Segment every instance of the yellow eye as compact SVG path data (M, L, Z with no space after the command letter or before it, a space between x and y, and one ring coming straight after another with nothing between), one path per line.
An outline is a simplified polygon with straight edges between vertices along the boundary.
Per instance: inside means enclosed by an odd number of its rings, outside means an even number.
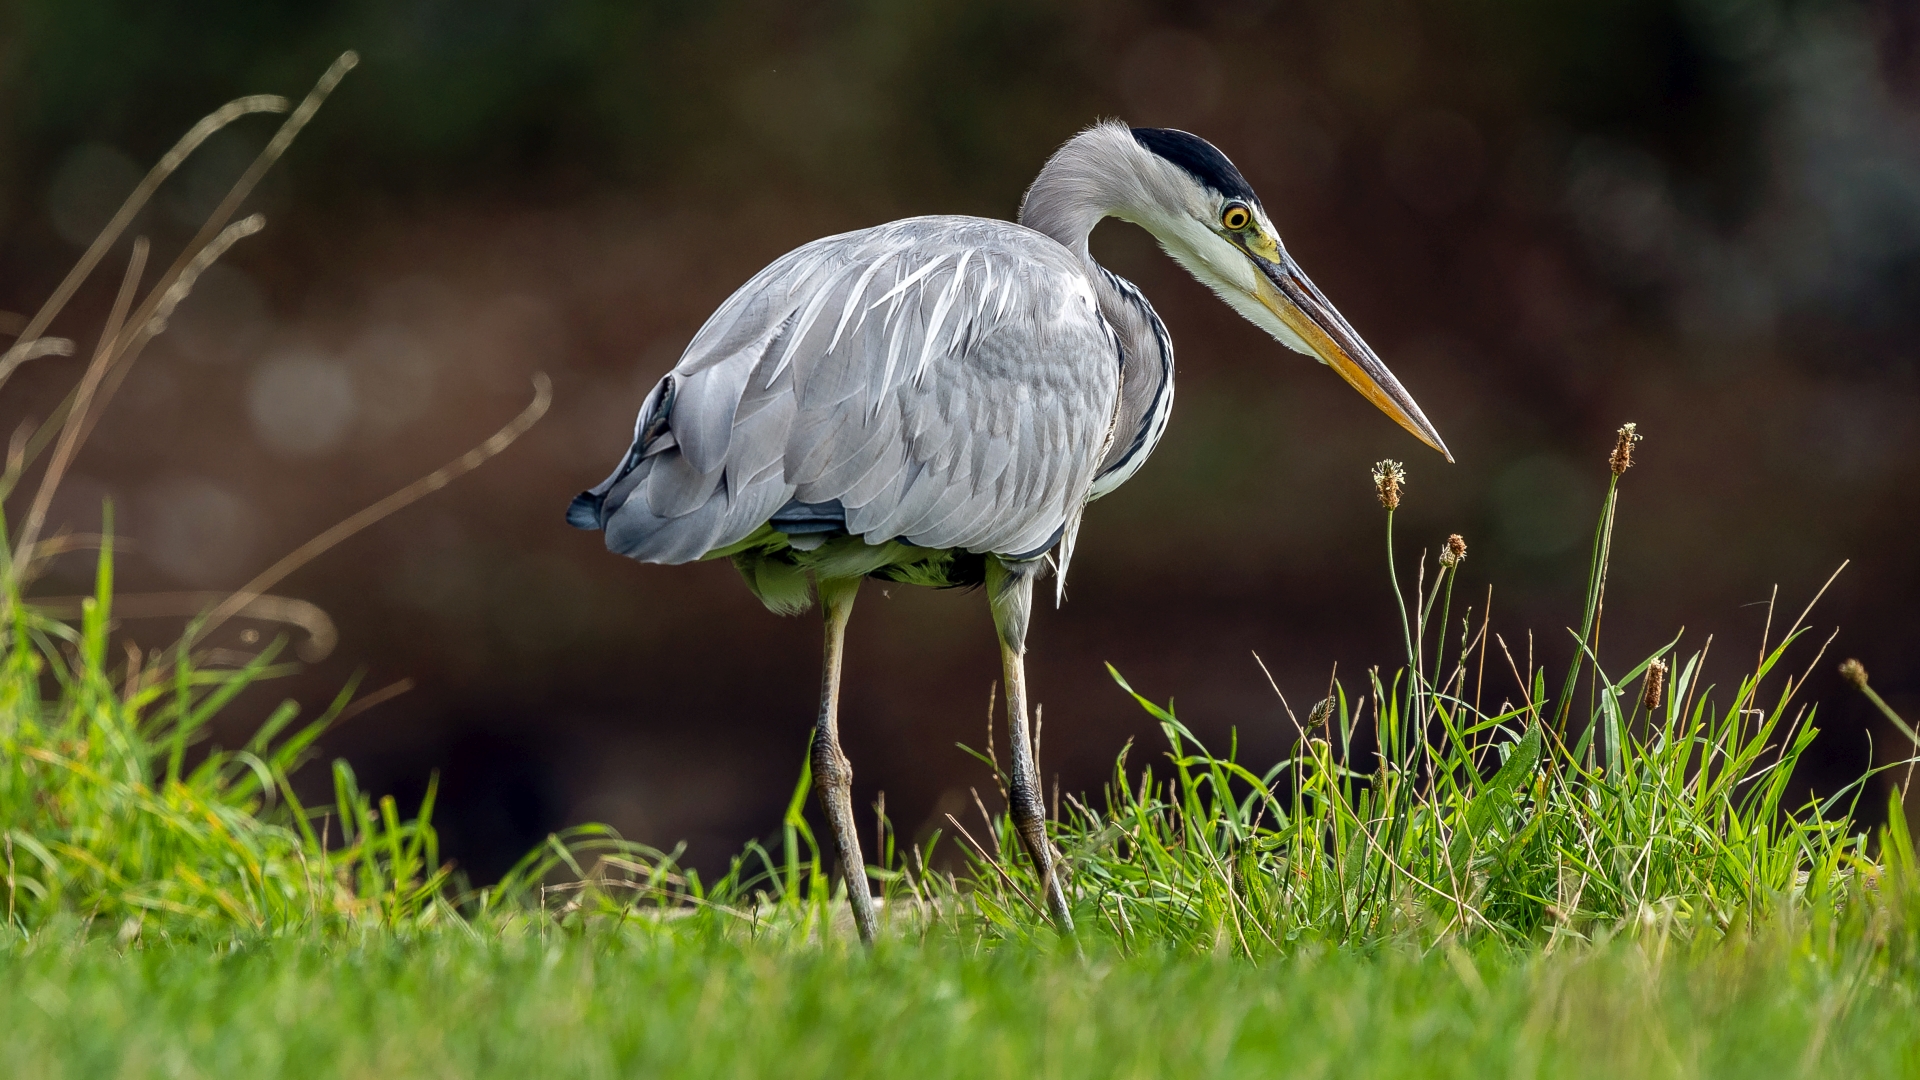
M1222 214L1221 219L1222 226L1231 231L1239 231L1247 227L1251 219L1248 209L1239 203L1229 204Z

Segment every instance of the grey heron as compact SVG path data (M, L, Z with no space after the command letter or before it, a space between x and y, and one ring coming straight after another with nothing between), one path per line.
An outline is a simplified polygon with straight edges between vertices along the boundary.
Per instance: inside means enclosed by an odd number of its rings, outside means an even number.
M1050 844L1028 728L1024 651L1035 579L1049 565L1063 587L1084 508L1131 478L1164 435L1174 392L1173 348L1165 327L1139 290L1092 259L1087 237L1108 216L1143 226L1179 264L1281 344L1324 363L1421 441L1446 455L1442 439L1406 390L1287 253L1258 197L1223 153L1194 134L1104 121L1082 131L1054 153L1024 196L1017 223L964 216L921 216L816 240L777 259L740 288L712 315L640 405L632 444L608 478L572 501L569 523L603 531L609 550L664 565L728 556L767 608L795 614L817 597L826 617L822 696L810 760L860 936L871 943L877 923L850 800L851 770L836 733L844 632L863 578L930 586L984 585L1000 642L1011 747L1010 812L1059 930L1071 933L1072 919Z

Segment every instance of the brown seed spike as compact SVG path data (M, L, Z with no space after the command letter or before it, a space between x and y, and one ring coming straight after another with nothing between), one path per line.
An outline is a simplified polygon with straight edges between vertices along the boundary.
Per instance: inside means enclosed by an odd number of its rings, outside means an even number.
M1332 715L1334 708L1334 699L1326 698L1315 704L1310 711L1307 724L1309 728L1318 727L1327 723Z
M1868 684L1868 678L1867 671L1858 659L1848 659L1839 666L1839 673L1846 682L1858 689L1864 690Z
M1649 665L1645 673L1642 705L1650 712L1658 709L1663 701L1665 679L1668 672L1668 666L1664 660L1655 659Z
M1609 460L1611 471L1616 476L1622 475L1634 464L1632 456L1634 444L1641 440L1642 436L1637 433L1637 424L1630 422L1622 426L1617 432L1617 442Z
M1466 558L1467 546L1462 536L1458 534L1450 534L1439 556L1439 561L1442 566L1448 568L1453 568Z
M1375 465L1372 471L1372 477L1381 505L1389 511L1396 510L1400 502L1401 489L1407 484L1407 477L1403 465L1397 461L1383 460Z

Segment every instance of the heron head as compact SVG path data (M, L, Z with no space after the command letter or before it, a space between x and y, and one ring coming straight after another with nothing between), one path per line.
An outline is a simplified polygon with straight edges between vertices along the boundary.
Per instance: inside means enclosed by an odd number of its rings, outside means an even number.
M1124 132L1135 180L1107 212L1148 229L1171 255L1238 312L1290 348L1321 361L1414 436L1452 460L1441 437L1405 388L1287 252L1256 194L1228 158L1203 138L1173 129L1122 127L1102 124L1116 144Z

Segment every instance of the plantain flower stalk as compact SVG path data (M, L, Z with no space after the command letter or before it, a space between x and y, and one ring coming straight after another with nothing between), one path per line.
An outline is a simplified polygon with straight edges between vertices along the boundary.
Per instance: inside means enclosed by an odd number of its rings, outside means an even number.
M1401 490L1408 482L1404 466L1399 462L1391 460L1382 460L1375 465L1372 471L1372 477L1381 506L1390 511L1396 510L1400 502Z
M1668 673L1668 664L1663 660L1655 659L1649 665L1645 673L1643 694L1641 703L1648 712L1653 712L1659 708L1663 700L1666 677Z
M1634 445L1643 438L1637 432L1637 424L1630 422L1625 424L1618 430L1616 445L1609 459L1609 465L1614 476L1622 476L1634 463L1632 457Z

